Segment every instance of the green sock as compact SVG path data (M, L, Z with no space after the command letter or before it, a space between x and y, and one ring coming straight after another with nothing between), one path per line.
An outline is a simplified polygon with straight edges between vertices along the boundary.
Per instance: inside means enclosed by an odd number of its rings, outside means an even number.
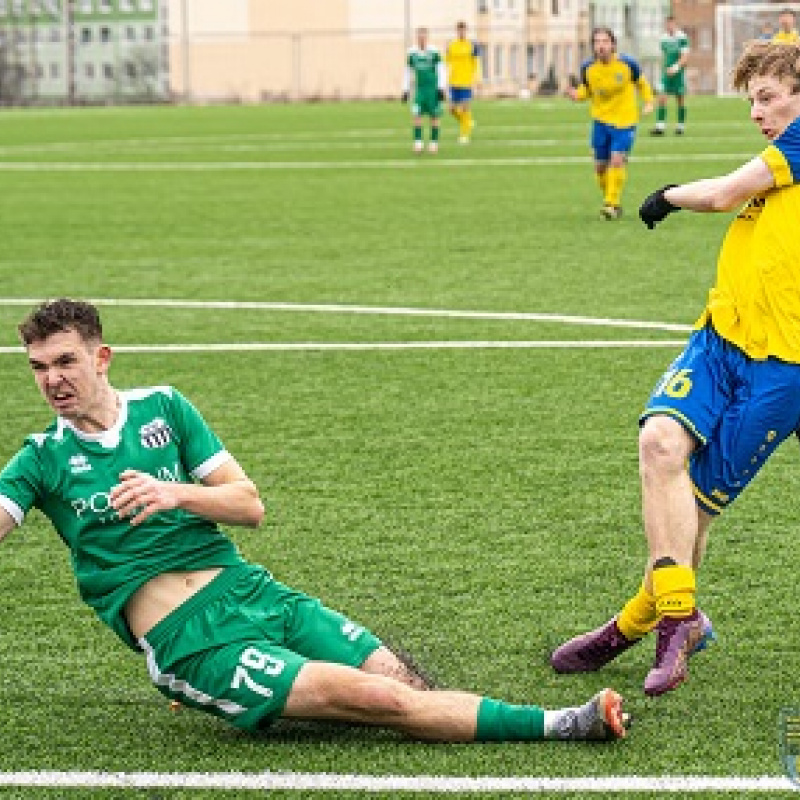
M679 124L684 124L686 119L686 109L684 105L678 108L677 120Z
M666 118L666 106L658 106L657 111L657 122L661 123L665 122Z
M431 127L431 141L434 142L438 141L439 137L439 127L437 126L435 127Z
M544 738L544 709L534 706L514 705L489 698L482 698L478 711L476 741L530 741Z
M422 141L422 126L414 126L413 131L414 141Z

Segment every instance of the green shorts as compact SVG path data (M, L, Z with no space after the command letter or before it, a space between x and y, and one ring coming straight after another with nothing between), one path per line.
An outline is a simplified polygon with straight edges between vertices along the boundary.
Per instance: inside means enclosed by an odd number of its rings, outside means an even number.
M414 116L429 116L435 118L441 117L442 112L442 107L441 102L438 98L438 94L436 90L416 91L411 107L411 111Z
M670 75L665 72L662 75L659 87L659 92L663 94L677 96L682 96L686 94L686 84L684 71L680 71L674 75Z
M223 718L235 726L247 730L254 730L273 721L282 714L294 681L307 660L318 660L358 667L382 644L373 634L313 598L276 582L267 570L257 565L225 568L215 579L156 625L138 642L146 654L148 671L154 684L162 694L183 704Z

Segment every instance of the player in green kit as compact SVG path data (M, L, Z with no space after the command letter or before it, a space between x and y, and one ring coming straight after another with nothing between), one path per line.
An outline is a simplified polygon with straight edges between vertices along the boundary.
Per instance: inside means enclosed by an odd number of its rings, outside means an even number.
M439 127L442 110L442 102L445 98L446 78L446 70L439 51L428 45L428 29L421 27L417 29L417 45L409 50L404 75L402 99L404 105L408 100L412 82L414 86L414 96L411 108L413 117L413 150L418 153L423 151L423 123L426 116L430 119L430 137L427 150L434 154L438 149Z
M151 682L170 700L218 716L240 729L254 731L281 717L339 721L388 727L418 739L445 741L573 740L622 738L626 733L620 695L610 689L601 690L583 705L550 711L533 705L513 705L467 692L433 689L413 666L400 659L367 629L305 594L277 582L264 567L247 562L218 524L258 527L265 513L257 489L193 405L173 387L161 386L120 391L107 378L113 352L104 341L97 308L85 302L62 299L42 304L18 326L38 388L57 418L44 432L30 436L0 474L0 539L6 536L36 507L47 517L68 549L80 596L129 648L144 653Z
M678 26L673 16L668 16L665 22L665 32L661 35L660 44L662 55L662 71L658 91L656 126L650 130L651 135L659 136L665 134L668 96L674 96L677 104L677 122L675 130L677 136L685 133L686 111L685 103L686 87L686 78L685 73L690 51L688 37Z

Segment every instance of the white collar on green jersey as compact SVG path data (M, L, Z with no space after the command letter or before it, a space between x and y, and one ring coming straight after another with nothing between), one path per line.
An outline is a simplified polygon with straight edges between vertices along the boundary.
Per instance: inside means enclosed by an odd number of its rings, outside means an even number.
M63 438L65 429L69 429L78 438L83 441L96 443L107 449L113 449L119 445L121 438L121 432L128 417L128 402L125 392L116 392L119 404L117 418L113 426L98 433L89 433L79 429L69 421L59 416L57 420L57 429L54 438L58 440Z

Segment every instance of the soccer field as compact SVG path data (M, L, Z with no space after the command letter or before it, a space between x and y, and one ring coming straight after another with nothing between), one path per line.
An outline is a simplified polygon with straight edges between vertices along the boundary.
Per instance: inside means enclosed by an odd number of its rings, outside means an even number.
M699 581L699 604L713 619L719 642L692 661L688 683L665 697L648 700L641 691L655 643L649 640L596 675L556 676L546 656L561 639L605 621L637 587L646 553L639 515L637 415L703 306L729 215L675 214L653 232L637 221L638 203L657 187L732 169L764 147L743 99L690 98L688 136L649 139L645 124L635 147L620 222L604 222L588 146L588 108L562 101L478 103L474 141L459 147L454 120L445 119L439 155L413 155L408 112L397 103L7 111L0 114L0 365L4 410L0 417L0 462L50 420L17 342L14 326L38 299L63 295L99 301L108 341L118 348L110 378L117 387L173 383L193 400L261 489L269 513L260 531L230 530L243 554L415 654L441 685L553 707L577 703L607 684L624 694L635 721L628 740L617 744L428 745L365 728L281 723L260 737L245 736L217 720L191 711L173 713L150 684L142 659L129 651L78 602L64 546L37 513L0 548L3 746L0 750L0 797L240 797L250 789L290 796L518 795L538 791L553 797L790 795L778 754L778 712L800 704L800 628L791 598L800 487L800 449L789 441L714 529ZM273 785L236 783L236 776L283 775ZM198 773L220 776L209 788L197 787ZM103 785L102 774L122 773L115 785Z

